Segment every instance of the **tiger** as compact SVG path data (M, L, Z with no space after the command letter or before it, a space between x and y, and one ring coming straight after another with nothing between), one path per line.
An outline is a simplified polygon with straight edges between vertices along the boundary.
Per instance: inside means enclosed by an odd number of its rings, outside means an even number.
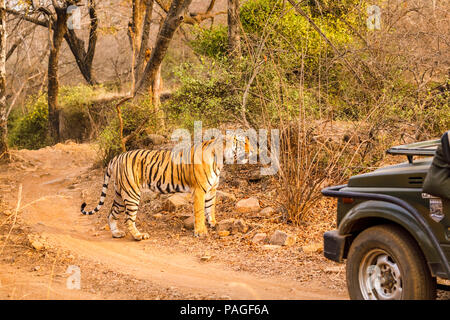
M215 212L216 200L216 193L223 164L218 157L223 154L216 150L225 150L226 156L237 155L238 144L244 145L245 156L251 157L254 150L247 136L235 135L231 140L231 146L225 146L226 139L212 139L195 144L191 147L183 150L156 150L138 149L122 153L110 160L104 175L104 180L100 198L97 207L91 211L85 211L86 203L81 204L81 213L85 215L91 215L99 211L104 203L110 179L113 178L115 195L107 220L113 238L122 238L127 234L118 228L117 223L120 214L124 212L126 216L125 223L128 231L136 241L149 239L149 233L141 232L136 228L136 218L142 191L148 189L158 193L192 193L194 202L194 237L206 237L208 233L205 221L205 217L212 229L216 224ZM243 164L248 159L241 159Z

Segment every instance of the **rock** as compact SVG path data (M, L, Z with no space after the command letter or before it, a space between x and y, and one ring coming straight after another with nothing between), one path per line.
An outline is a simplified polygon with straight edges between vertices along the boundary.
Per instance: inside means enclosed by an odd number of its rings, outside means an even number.
M232 228L234 223L234 219L232 218L228 219L227 219L219 221L216 226L216 229L218 232L223 231L231 231Z
M234 221L232 227L231 231L234 235L235 234L239 232L241 233L245 233L248 231L248 227L242 219L239 219Z
M183 207L191 205L190 204L189 198L190 198L189 194L183 193L178 193L173 195L172 195L166 199L163 205L163 209L164 211L173 212Z
M223 231L219 231L218 234L220 237L226 237L226 236L230 235L230 231L226 230L221 230Z
M218 190L216 193L217 198L223 201L236 201L236 197L233 194Z
M269 217L275 213L276 212L274 208L270 207L267 207L263 209L259 212L259 216L265 217Z
M183 219L183 224L186 229L193 230L194 228L194 216L191 216L189 217L184 220Z
M260 243L264 243L267 239L267 234L265 233L259 233L255 234L252 240L252 243L258 244Z
M141 202L143 203L147 203L151 201L156 199L159 195L160 194L150 191L146 191L141 194Z
M278 230L277 230L271 235L269 243L273 245L290 246L294 244L295 244L296 240L295 236L287 234L288 233Z
M321 253L323 250L323 244L318 242L316 243L314 243L307 245L301 247L302 251L306 253Z
M247 213L256 212L260 210L259 200L258 199L254 197L249 197L251 198L243 199L237 202L235 207L238 212L243 213Z
M160 145L164 143L165 143L166 139L164 136L156 134L148 134L146 138L148 139L148 141L154 145Z
M109 231L110 229L109 224L105 224L102 228L102 230L104 230Z
M33 271L39 271L40 270L40 266L35 266L33 269Z
M28 235L28 241L30 246L34 249L38 251L45 249L45 245L43 241L39 237L31 235Z
M200 259L203 261L207 261L211 260L212 257L208 251L206 251L202 257Z

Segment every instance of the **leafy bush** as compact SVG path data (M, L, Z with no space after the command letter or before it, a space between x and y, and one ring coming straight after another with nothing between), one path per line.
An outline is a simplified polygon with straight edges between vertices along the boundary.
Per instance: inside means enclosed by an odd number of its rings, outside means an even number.
M24 107L26 111L26 115L21 115L17 112L11 115L9 123L9 133L8 137L10 145L20 148L37 149L47 146L49 142L48 135L48 112L46 95L42 95L38 97L31 97L26 103Z
M125 103L121 106L121 110L123 123L123 137L127 136L138 129L144 129L132 139L129 139L126 143L127 150L145 147L146 143L146 133L150 131L155 131L159 122L157 118L158 116L154 111L151 99L147 97L139 101L130 101ZM120 137L120 123L116 114L114 114L108 125L103 129L99 135L98 140L100 151L100 156L102 164L106 166L111 159L122 152Z
M176 73L181 82L181 86L175 91L172 97L164 106L169 119L172 122L188 128L193 128L193 120L201 120L208 125L216 125L222 122L226 122L232 119L240 104L240 98L235 86L236 78L223 67L217 64L212 64L208 66L198 66L194 71L190 65L184 65L178 69ZM206 71L210 73L205 75Z
M218 59L222 59L226 58L227 54L227 27L222 25L218 25L208 29L204 29L197 26L193 31L195 39L190 42L192 47L196 53L212 58Z

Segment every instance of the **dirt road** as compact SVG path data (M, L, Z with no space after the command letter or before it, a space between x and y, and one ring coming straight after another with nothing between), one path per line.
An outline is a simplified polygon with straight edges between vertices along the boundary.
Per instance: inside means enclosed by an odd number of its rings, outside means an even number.
M206 240L194 239L188 231L172 239L171 229L152 233L149 241L135 242L128 237L121 239L112 239L109 231L102 229L109 204L99 212L100 217L87 217L80 214L79 206L88 191L91 207L96 203L101 181L101 169L91 169L97 152L89 145L61 144L54 147L33 151L18 151L15 155L20 160L12 165L3 166L0 176L0 190L9 209L7 217L10 222L3 224L1 246L5 246L0 258L0 299L31 299L184 299L343 299L348 298L341 285L333 289L328 288L315 277L308 281L296 281L295 272L303 272L298 266L308 266L308 262L302 261L297 265L286 265L285 268L294 268L288 276L282 272L269 274L252 269L230 267L229 260L218 257L205 262L195 253L215 247L220 240L212 237ZM66 283L69 276L66 272L69 265L79 268L81 279L81 289L69 289ZM21 204L17 221L9 237L7 235L15 215L14 208L17 203L18 185L22 185ZM41 251L29 247L30 234L39 238L46 245ZM260 262L270 264L271 260L267 253L257 254L266 255L258 258ZM238 260L252 259L252 255L244 250ZM170 238L172 245L166 246L164 238ZM339 268L336 275L341 278L343 274ZM87 185L98 191L85 190ZM239 252L240 248L234 248L235 252ZM195 247L194 252L188 247Z

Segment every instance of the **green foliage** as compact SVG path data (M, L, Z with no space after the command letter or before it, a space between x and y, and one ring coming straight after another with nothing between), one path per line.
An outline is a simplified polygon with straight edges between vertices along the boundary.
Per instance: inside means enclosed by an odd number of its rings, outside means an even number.
M38 149L48 145L50 141L47 136L48 132L48 115L47 94L30 97L26 102L23 111L19 109L14 110L9 120L9 144L14 147L32 149ZM102 92L102 88L94 88L83 85L73 86L61 87L59 93L58 98L61 115L61 139L71 139L81 141L85 139L90 129L89 118L87 112L87 108L92 104L94 99Z
M173 96L164 106L171 123L176 123L184 127L193 128L193 122L196 120L201 120L207 125L215 125L232 119L233 114L235 114L240 103L240 99L238 93L235 89L234 84L236 80L232 74L227 72L225 68L213 63L214 64L199 66L194 71L191 66L186 64L177 69L176 74L181 82L181 86L176 90Z
M24 107L26 111L25 115L21 115L17 112L11 115L9 123L9 133L8 138L10 146L21 148L34 149L38 149L46 146L50 142L47 136L48 130L48 117L47 98L45 94L38 97L33 97L28 100Z
M143 129L138 135L126 142L126 146L127 150L135 149L145 147L146 142L145 139L147 131L155 131L158 125L158 115L154 112L151 99L147 97L139 101L133 101L125 103L121 106L121 110L123 123L123 137L127 136L138 129ZM120 123L116 113L114 113L108 125L103 129L99 135L98 140L100 151L100 156L102 164L106 166L111 159L122 152L120 140Z
M190 42L193 49L196 53L212 58L219 59L225 59L227 55L227 27L222 25L218 25L208 29L204 29L199 27L193 28L194 39Z

